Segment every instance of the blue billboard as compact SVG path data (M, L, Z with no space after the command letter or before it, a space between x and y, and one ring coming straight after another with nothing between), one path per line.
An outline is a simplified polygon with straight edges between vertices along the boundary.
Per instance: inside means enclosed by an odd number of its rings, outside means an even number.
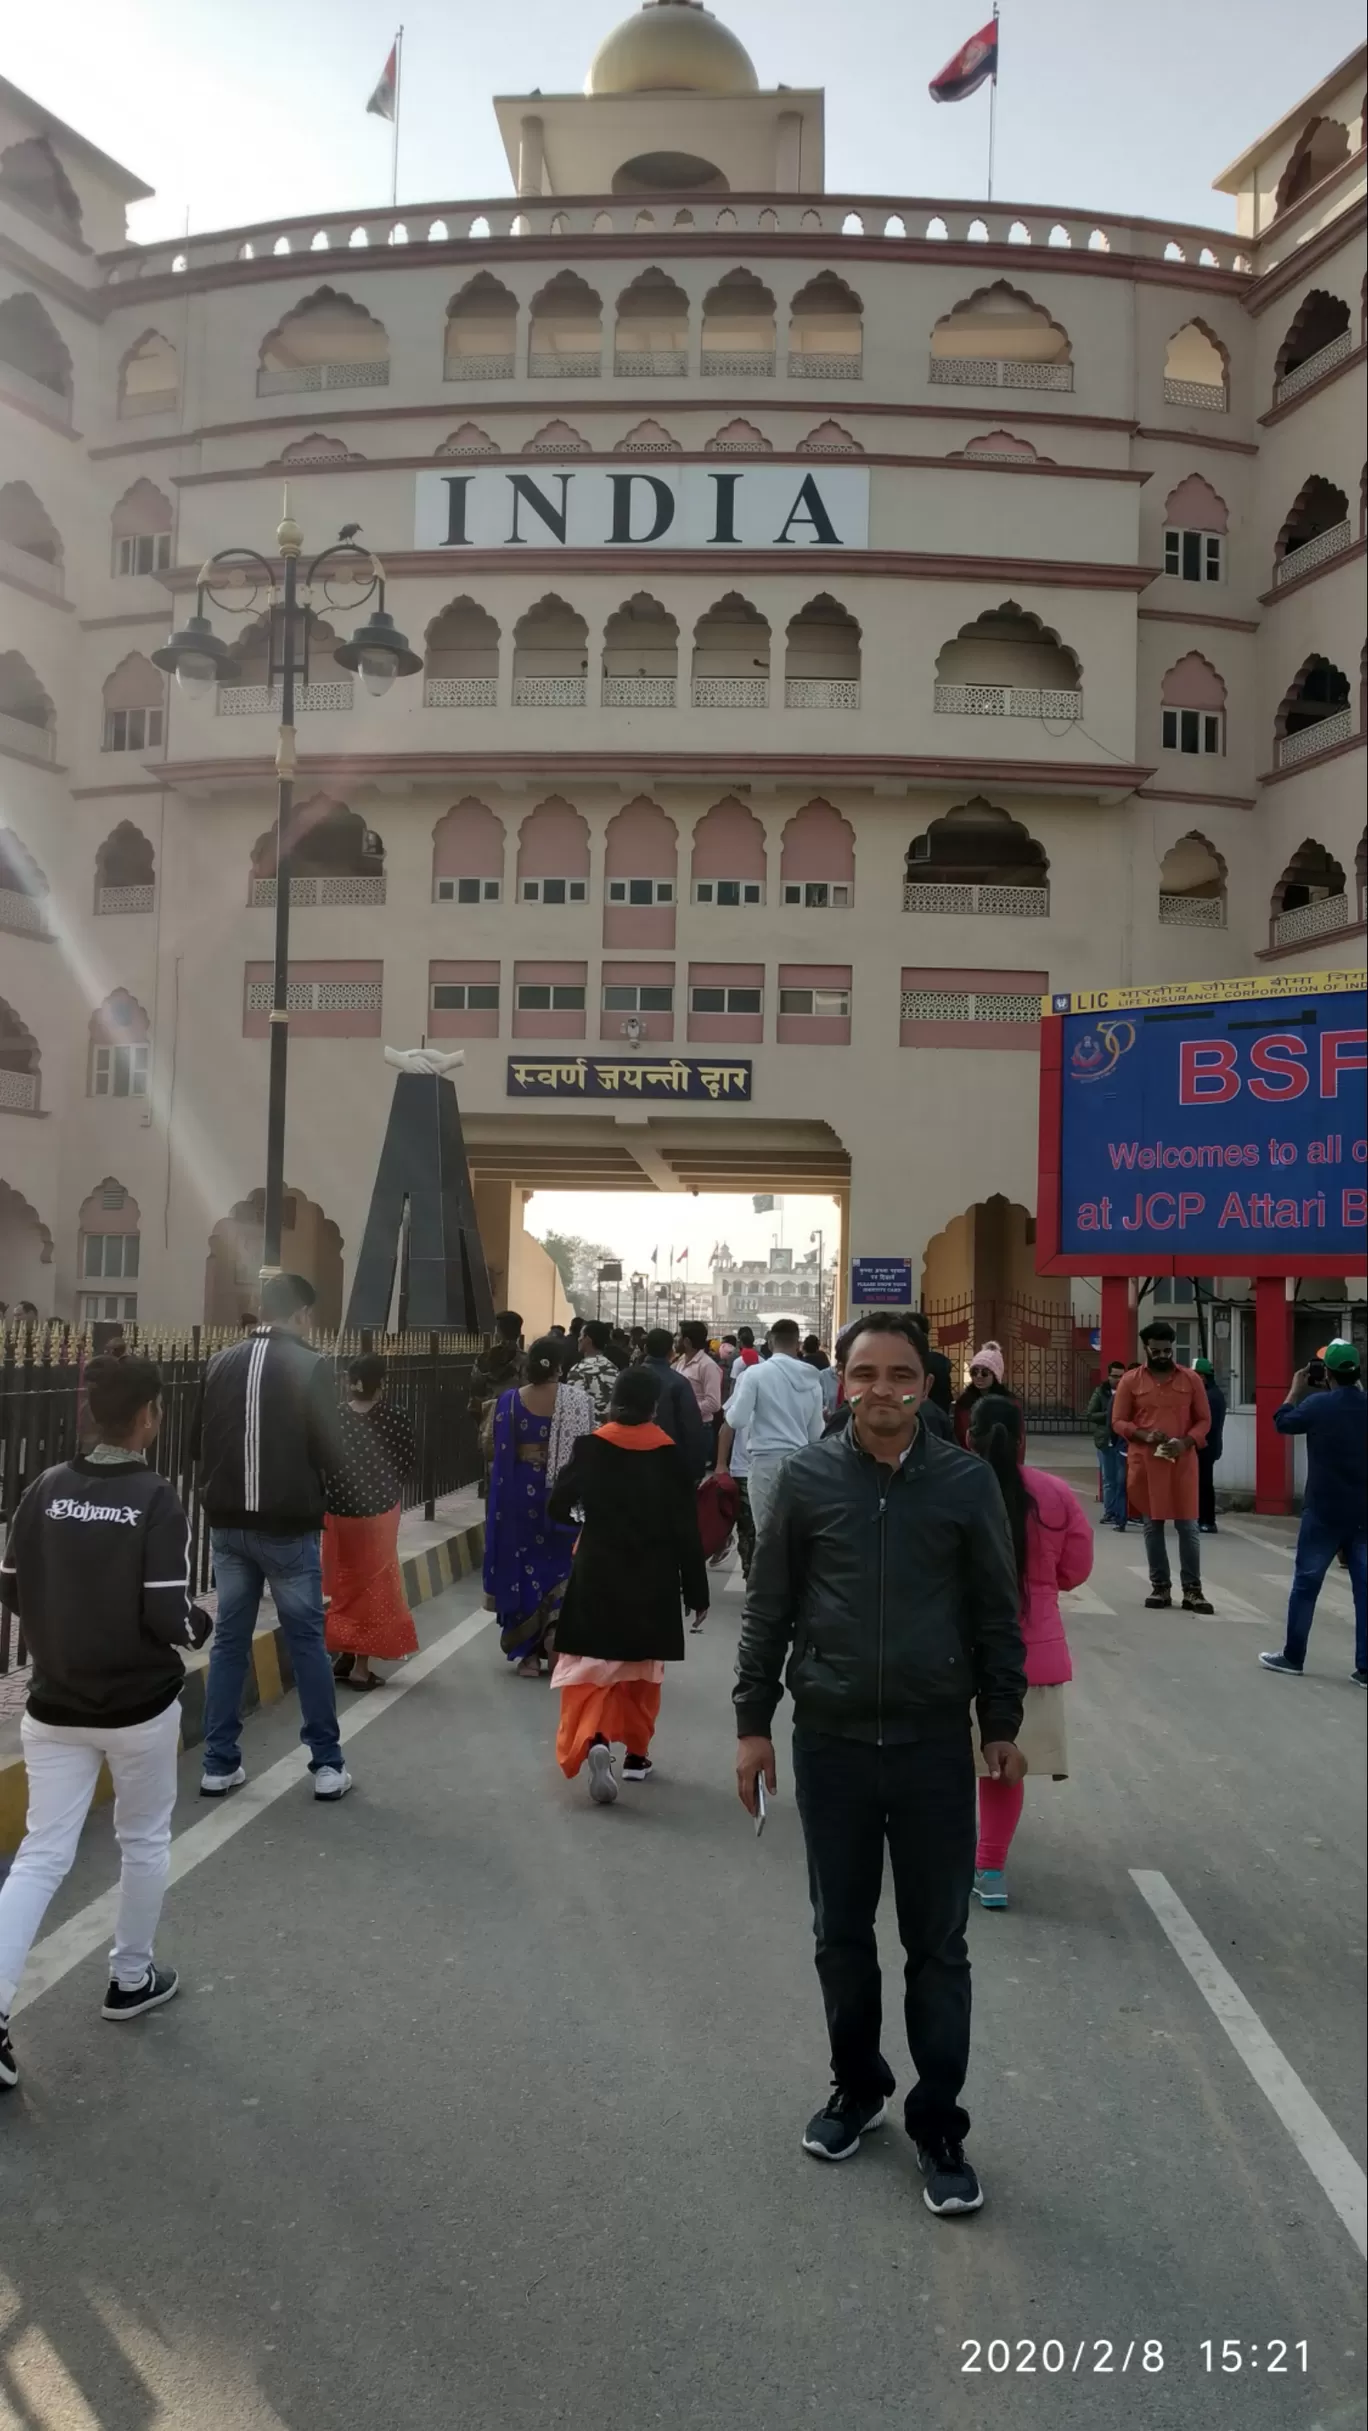
M1063 1259L1119 1259L1182 1271L1184 1259L1219 1260L1218 1272L1247 1273L1261 1263L1293 1269L1304 1257L1339 1261L1352 1274L1367 1266L1368 1160L1364 991L1353 973L1216 983L1205 989L1112 990L1051 1000L1060 1017L1052 1102L1058 1104L1058 1204L1054 1246ZM1048 1158L1042 1135L1042 1180Z

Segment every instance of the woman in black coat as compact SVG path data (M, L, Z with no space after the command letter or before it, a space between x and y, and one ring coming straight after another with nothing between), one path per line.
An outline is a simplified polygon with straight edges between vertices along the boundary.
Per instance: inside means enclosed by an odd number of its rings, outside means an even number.
M653 1420L660 1380L647 1368L637 1366L618 1375L606 1424L579 1442L548 1496L548 1515L565 1523L583 1514L572 1570L557 1622L557 1660L552 1683L562 1694L556 1758L567 1778L574 1779L588 1759L590 1798L609 1805L619 1794L611 1749L615 1740L625 1745L624 1781L646 1781L653 1771L648 1752L657 1719L665 1664L684 1659L682 1604L701 1617L710 1599L692 1479L674 1442Z

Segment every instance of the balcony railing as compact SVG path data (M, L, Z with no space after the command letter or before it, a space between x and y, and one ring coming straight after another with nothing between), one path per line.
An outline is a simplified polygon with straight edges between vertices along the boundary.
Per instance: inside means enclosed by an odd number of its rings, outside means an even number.
M47 913L47 903L45 897L29 895L14 889L0 888L0 931L46 939L51 936Z
M221 684L216 689L215 707L217 715L274 715L278 720L282 709L282 695L280 686ZM297 684L294 697L296 713L349 712L353 706L353 683L348 679Z
M1275 563L1274 576L1275 587L1291 581L1337 555L1352 545L1354 535L1351 520L1345 519L1289 550Z
M292 908L383 904L386 899L386 877L379 875L301 876L290 880L290 901ZM273 907L277 899L277 882L275 876L260 876L249 879L249 907Z
M903 1022L954 1023L998 1022L1038 1023L1041 1018L1041 995L992 991L923 989L901 991L900 1018Z
M1167 404L1223 413L1227 410L1228 396L1225 384L1173 378L1166 376L1164 380L1164 399Z
M1273 921L1273 943L1277 946L1286 946L1348 927L1353 919L1347 892L1339 892L1279 914Z
M1202 897L1161 890L1159 896L1159 920L1161 925L1170 925L1219 929L1226 925L1226 905L1222 898Z
M534 349L528 355L528 376L534 379L550 379L559 378L590 379L599 377L601 369L601 350L561 351Z
M697 676L692 677L692 701L695 708L735 707L764 708L769 704L769 677Z
M931 384L961 385L1029 390L1073 391L1074 367L1072 363L1048 363L1026 358L971 358L931 354L929 373Z
M489 675L477 676L428 676L424 683L424 702L426 706L469 708L497 706L497 677Z
M790 678L785 681L785 706L792 709L845 710L858 710L860 703L860 678Z
M1309 725L1278 739L1277 763L1280 768L1297 765L1351 739L1354 729L1351 709L1346 706Z
M287 989L287 1010L291 1012L327 1012L382 1009L382 981L330 982L289 982ZM246 993L246 1009L250 1012L269 1012L273 1005L273 983L269 980L249 982Z
M903 887L903 910L926 914L1047 917L1049 913L1049 887L908 880Z
M96 889L95 910L97 915L116 915L151 912L155 906L155 883L140 883L128 885L100 886Z
M615 348L613 362L614 374L623 377L671 377L686 376L689 368L687 348L682 348L655 352L634 350L629 348Z
M559 707L584 706L587 695L586 677L580 676L514 675L512 687L512 706L517 707Z
M704 378L753 377L773 377L775 372L775 354L771 351L723 351L705 346L701 354L700 371Z
M0 1110L35 1112L38 1106L40 1075L35 1072L16 1071L0 1066Z
M14 576L17 580L60 597L64 594L63 570L61 566L7 541L0 540L0 571Z
M799 379L838 379L857 380L862 377L862 353L858 351L833 353L790 350L787 359L788 377Z
M604 674L602 678L601 705L641 708L675 707L677 694L677 679L673 676L625 676Z
M1077 722L1083 713L1081 689L1035 687L977 683L937 683L934 688L934 712L966 715L1045 718Z
M24 718L0 711L0 745L33 760L51 762L55 756L55 732L53 728L32 722Z
M1280 405L1314 384L1337 364L1347 358L1355 350L1355 339L1351 328L1346 329L1274 383L1274 403Z
M387 386L390 380L389 359L367 359L359 361L328 361L286 366L260 366L257 377L257 394L261 396Z
M51 418L69 425L72 419L72 401L70 396L27 373L7 360L0 359L0 388L18 401L30 403Z
M506 354L471 355L449 354L444 359L444 379L449 382L488 381L513 379L515 371L515 355L511 351Z

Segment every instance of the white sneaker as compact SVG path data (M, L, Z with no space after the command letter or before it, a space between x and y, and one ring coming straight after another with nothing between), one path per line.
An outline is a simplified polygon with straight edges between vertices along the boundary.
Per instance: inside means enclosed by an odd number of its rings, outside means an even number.
M618 1783L614 1773L611 1747L601 1743L591 1746L588 1754L589 1792L592 1801L601 1804L615 1803L618 1796Z
M240 1763L234 1771L227 1773L202 1771L199 1795L210 1798L222 1797L232 1790L245 1784L247 1777L244 1769Z
M344 1764L340 1767L321 1767L313 1775L314 1788L313 1793L316 1800L335 1801L346 1795L354 1785L352 1777Z

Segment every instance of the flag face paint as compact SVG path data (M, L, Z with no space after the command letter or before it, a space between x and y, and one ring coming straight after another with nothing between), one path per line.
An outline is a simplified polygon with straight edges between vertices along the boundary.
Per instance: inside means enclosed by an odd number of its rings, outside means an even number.
M929 85L930 96L937 102L952 102L968 98L984 83L996 77L998 64L998 25L995 17L967 41Z

